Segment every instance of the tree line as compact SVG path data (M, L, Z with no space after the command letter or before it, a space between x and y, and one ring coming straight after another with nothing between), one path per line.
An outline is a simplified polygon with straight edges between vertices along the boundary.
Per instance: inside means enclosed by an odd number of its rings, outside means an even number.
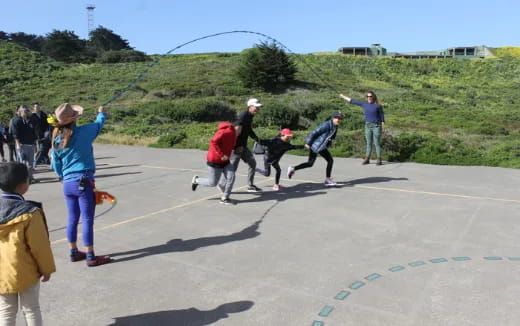
M55 30L43 36L21 32L9 33L0 30L0 40L15 43L31 50L39 52L58 61L69 63L91 63L96 62L105 63L128 62L136 62L150 60L144 52L135 50L130 46L129 42L111 30L102 26L90 31L88 40L80 39L73 31L65 30Z

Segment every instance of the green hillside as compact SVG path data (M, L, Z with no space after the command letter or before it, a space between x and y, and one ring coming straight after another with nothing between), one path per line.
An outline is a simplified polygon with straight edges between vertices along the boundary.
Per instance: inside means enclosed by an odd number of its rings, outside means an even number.
M273 137L281 126L290 126L297 129L294 144L302 143L308 131L329 116L332 111L340 109L347 114L332 152L338 156L361 156L363 152L363 118L359 107L346 104L332 88L360 100L368 89L375 91L385 107L387 131L384 137L384 159L395 161L411 161L438 164L484 165L520 168L520 113L518 95L520 87L520 58L511 56L489 59L460 60L448 59L421 59L417 60L356 57L340 55L292 55L298 67L297 84L283 93L271 94L244 87L235 77L234 72L239 62L240 54L210 53L209 54L177 55L165 57L134 87L109 106L111 117L101 140L113 142L131 141L156 142L155 146L170 146L184 148L207 148L207 143L215 128L215 121L232 118L235 112L243 110L247 99L252 96L261 99L265 104L261 114L255 118L257 133L263 138ZM147 67L150 63L98 64L62 64L12 44L0 41L0 121L8 120L17 104L38 101L48 111L65 101L81 104L92 111L123 89Z

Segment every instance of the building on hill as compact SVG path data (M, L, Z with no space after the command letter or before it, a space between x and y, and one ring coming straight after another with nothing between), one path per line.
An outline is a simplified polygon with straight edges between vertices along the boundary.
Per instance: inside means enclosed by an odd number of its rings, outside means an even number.
M402 52L387 52L387 50L379 44L373 44L369 47L341 47L338 52L348 55L377 56L390 56L394 58L405 58L410 59L431 58L485 58L493 55L490 49L486 46L453 47L442 51L430 51L408 52L400 53Z

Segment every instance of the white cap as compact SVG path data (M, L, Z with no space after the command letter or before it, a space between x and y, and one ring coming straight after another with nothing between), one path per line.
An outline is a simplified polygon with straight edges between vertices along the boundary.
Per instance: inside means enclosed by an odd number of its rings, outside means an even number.
M263 105L258 101L260 100L253 98L252 98L248 100L247 105L248 107L252 106L259 107Z

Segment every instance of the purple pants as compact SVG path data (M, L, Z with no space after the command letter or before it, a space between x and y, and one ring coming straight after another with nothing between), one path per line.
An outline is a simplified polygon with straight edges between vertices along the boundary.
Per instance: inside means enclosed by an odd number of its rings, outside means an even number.
M93 232L95 208L95 195L91 184L87 182L85 185L84 190L79 190L79 181L75 181L73 182L67 182L63 184L64 194L68 211L68 215L67 236L69 243L76 242L77 240L77 229L80 215L82 219L82 237L84 246L93 246Z

